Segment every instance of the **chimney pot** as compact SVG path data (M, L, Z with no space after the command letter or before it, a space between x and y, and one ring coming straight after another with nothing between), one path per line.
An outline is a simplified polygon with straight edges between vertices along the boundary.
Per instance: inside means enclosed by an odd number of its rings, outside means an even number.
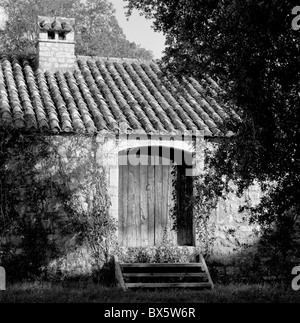
M56 17L52 24L52 29L55 31L59 31L63 28L61 28L61 25L56 19Z
M71 25L67 22L62 22L61 26L64 31L67 32L71 32L72 30L72 29Z
M44 20L42 21L41 21L39 25L41 29L47 30L47 31L51 29L51 25L48 21Z

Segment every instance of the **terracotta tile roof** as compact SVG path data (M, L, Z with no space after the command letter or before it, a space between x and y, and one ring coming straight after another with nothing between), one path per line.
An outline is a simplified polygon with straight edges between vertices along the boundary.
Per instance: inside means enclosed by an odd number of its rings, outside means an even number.
M53 74L34 69L34 59L12 57L2 57L0 64L0 129L13 129L26 132L31 131L40 131L54 133L95 133L103 130L115 132L145 132L149 134L160 133L184 133L192 131L203 130L206 136L214 136L223 135L220 129L220 125L228 117L238 117L234 111L225 110L218 102L218 95L221 90L213 80L207 77L199 82L194 79L184 79L180 82L174 78L168 78L161 76L160 71L155 62L143 62L138 60L122 59L109 59L85 57L78 57L78 68L73 72L63 73L59 71Z

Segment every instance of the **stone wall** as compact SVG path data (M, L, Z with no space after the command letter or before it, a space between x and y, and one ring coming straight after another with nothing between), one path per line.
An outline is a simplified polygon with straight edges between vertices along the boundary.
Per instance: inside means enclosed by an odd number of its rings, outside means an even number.
M8 244L17 255L22 255L24 244L29 248L28 243L32 245L31 255L34 262L36 258L35 251L44 256L41 265L47 265L51 273L59 272L63 275L75 275L92 274L94 263L90 251L86 245L80 244L80 220L77 215L88 211L89 203L95 192L95 180L97 173L102 171L102 165L106 171L108 188L111 202L110 214L113 218L118 219L118 178L119 174L118 159L118 153L125 149L149 145L149 139L140 137L139 139L127 136L116 138L105 132L96 136L70 135L45 137L40 141L33 140L32 145L23 145L25 150L18 150L7 163L7 183L16 185L12 191L12 199L14 207L16 226L2 237L2 249ZM229 195L226 200L220 200L217 209L213 211L210 222L214 227L214 235L211 255L213 259L227 259L239 253L246 244L256 243L258 228L247 224L248 215L238 213L238 207L246 201L258 202L260 196L258 187L252 187L244 197L238 198L233 195ZM189 151L195 149L192 140L182 141L166 136L156 138L151 144L168 146ZM43 229L38 235L39 242L17 234L24 233L24 226L34 226L36 221L40 222L38 228ZM199 144L197 156L198 164L195 171L200 172L203 167L203 142Z
M249 222L249 215L245 212L240 213L239 208L247 203L254 205L258 203L260 199L260 190L258 185L254 185L249 188L241 198L237 197L234 193L229 193L226 197L226 199L220 199L217 206L216 210L213 211L211 218L211 222L215 224L214 239L212 250L212 257L215 259L223 259L229 256L234 256L244 250L258 242L259 238L259 226L254 224L250 225Z
M210 260L226 264L231 262L245 253L254 251L260 235L260 228L258 225L249 223L250 217L249 213L246 211L241 212L239 211L242 206L254 206L258 204L262 196L262 194L258 182L249 188L240 198L233 192L236 192L236 188L232 183L231 186L232 192L225 195L224 198L219 198L216 209L213 210L208 225L213 231L212 243L209 256ZM206 148L213 151L218 143L217 141L212 141L206 140Z

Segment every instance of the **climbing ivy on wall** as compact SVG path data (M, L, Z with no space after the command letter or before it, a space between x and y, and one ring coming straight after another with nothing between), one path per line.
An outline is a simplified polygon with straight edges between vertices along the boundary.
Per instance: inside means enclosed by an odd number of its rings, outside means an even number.
M26 135L14 132L0 134L0 257L0 263L6 267L8 274L18 279L39 275L53 259L64 256L81 245L86 244L95 258L107 260L109 245L108 237L113 233L116 227L109 217L109 197L107 193L106 176L104 168L96 162L95 138L91 136L50 136L38 134Z

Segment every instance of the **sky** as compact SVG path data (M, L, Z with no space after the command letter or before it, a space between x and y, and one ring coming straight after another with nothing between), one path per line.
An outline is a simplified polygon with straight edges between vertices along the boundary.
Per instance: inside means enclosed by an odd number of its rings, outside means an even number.
M5 23L6 17L4 9L1 7L0 8L0 30L4 29L5 27Z
M136 9L133 13L129 19L125 16L126 9L125 11L124 7L127 3L122 0L109 0L114 6L116 10L116 17L128 40L136 43L147 49L152 51L155 59L161 58L164 48L165 38L162 33L155 32L151 27L151 21L142 16L141 17Z

